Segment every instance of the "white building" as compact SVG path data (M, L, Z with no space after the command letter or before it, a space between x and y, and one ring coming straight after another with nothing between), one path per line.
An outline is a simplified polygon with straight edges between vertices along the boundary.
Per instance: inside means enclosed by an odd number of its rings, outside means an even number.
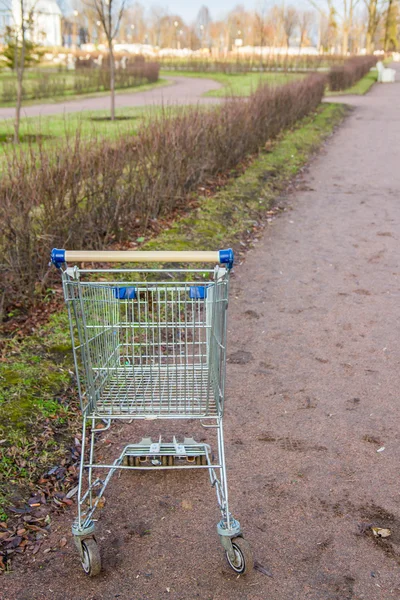
M55 0L23 0L26 8L25 19L28 18L30 11L32 11L32 25L27 36L34 42L43 46L62 46L61 25L62 11ZM21 7L20 0L9 0L0 10L0 35L3 40L6 27L13 27L20 28L21 24Z

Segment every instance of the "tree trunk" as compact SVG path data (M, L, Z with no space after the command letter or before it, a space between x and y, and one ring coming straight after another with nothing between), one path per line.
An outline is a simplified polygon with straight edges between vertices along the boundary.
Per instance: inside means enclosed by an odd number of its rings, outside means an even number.
M109 40L109 44L110 76L110 88L111 110L111 121L115 121L115 63L112 44L112 40Z
M346 26L343 31L342 53L345 57L347 55L348 51L348 47L349 33Z
M21 0L22 28L21 26L21 49L19 53L19 41L17 36L16 42L15 55L15 61L17 72L17 94L16 109L14 127L14 143L19 144L20 117L21 113L23 82L25 62L25 31L23 19L24 18L23 9L23 0Z
M389 39L389 30L391 14L393 0L388 0L387 14L386 17L385 26L384 47L384 51L386 52L388 51Z
M374 38L376 30L377 24L377 0L370 0L368 7L368 27L366 37L366 54L372 54L374 49Z

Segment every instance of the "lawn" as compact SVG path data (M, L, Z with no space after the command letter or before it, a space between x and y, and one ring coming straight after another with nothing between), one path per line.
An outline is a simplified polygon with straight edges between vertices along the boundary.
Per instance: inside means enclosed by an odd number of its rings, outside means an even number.
M275 72L259 73L247 73L235 74L194 72L160 71L160 75L177 76L212 79L222 84L223 88L208 92L204 95L216 97L237 96L248 96L257 89L260 84L268 83L274 86L282 85L291 81L304 78L306 74L298 73L279 73Z
M78 129L82 138L97 137L116 138L125 132L135 134L142 123L161 108L155 107L127 107L116 110L117 121L113 122L109 121L110 109L95 111L83 111L79 113L72 113L42 117L23 118L21 122L20 133L23 148L25 142L35 143L35 135L47 143L53 143L69 136L75 136ZM10 141L10 144L1 143L0 151L7 152L11 145L14 122L12 118L0 122L0 142Z

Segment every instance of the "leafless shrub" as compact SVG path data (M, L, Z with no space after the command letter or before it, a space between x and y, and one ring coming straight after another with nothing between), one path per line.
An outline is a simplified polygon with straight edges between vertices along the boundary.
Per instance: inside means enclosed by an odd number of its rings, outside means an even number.
M368 73L372 67L376 65L377 58L373 56L360 56L347 59L344 65L332 67L329 73L329 87L331 91L339 91L344 90L352 86Z

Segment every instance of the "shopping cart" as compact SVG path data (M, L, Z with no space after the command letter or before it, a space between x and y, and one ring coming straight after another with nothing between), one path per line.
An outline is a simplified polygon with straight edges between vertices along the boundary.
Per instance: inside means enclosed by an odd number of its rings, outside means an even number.
M207 469L216 494L221 516L217 529L230 566L236 573L246 573L253 568L252 551L243 536L240 525L229 512L223 429L226 345L226 311L228 304L229 273L233 263L233 250L214 252L121 252L69 251L53 249L50 260L62 271L63 291L68 310L77 381L83 418L82 445L78 492L78 516L71 528L84 571L91 576L98 574L101 568L100 554L94 533L94 511L103 504L102 498L111 477L117 470L194 469ZM157 439L143 438L140 442L128 444L113 462L95 461L96 437L108 429L113 421L136 419L162 420L169 419L198 419L203 427L215 432L217 437L217 451L215 459L209 444L188 438L163 441L161 434ZM68 265L72 263L170 263L218 263L214 269L162 268L82 268Z

